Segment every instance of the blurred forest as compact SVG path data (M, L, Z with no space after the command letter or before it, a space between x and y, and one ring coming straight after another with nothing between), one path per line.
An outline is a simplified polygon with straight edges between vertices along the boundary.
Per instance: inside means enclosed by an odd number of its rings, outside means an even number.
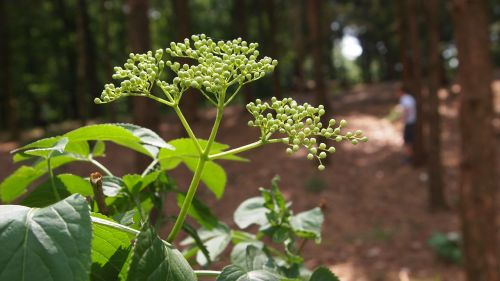
M104 84L110 82L114 67L125 62L130 52L139 53L166 47L191 35L204 33L215 39L227 40L240 37L250 42L259 42L262 54L279 60L279 66L271 78L260 80L245 90L238 103L242 105L256 98L284 97L295 95L342 112L338 105L361 87L377 89L383 84L386 93L364 90L370 96L365 102L375 105L379 102L398 104L393 92L400 85L405 85L416 98L418 107L414 165L428 176L425 209L433 213L454 211L460 217L466 281L500 281L500 258L498 254L498 212L496 199L499 185L496 147L499 143L499 104L495 105L492 83L500 66L500 0L309 0L45 0L41 1L13 0L0 0L0 141L24 141L41 135L32 134L34 127L48 135L91 122L128 121L157 130L170 113L145 99L132 99L106 106L93 105L94 98L99 96ZM452 144L460 158L455 178L458 188L454 190L458 203L451 202L446 187L450 180L445 168L443 141L443 132L447 127L442 107L445 101L455 103L457 141ZM182 105L190 121L204 122L206 104L196 95L189 95ZM366 104L356 108L356 112L363 112ZM391 109L387 108L380 118L385 118ZM390 280L384 277L365 280Z

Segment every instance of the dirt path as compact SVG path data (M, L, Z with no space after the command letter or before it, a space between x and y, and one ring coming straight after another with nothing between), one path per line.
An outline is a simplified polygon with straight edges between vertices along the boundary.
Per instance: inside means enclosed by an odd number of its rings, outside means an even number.
M429 214L426 204L426 176L424 171L402 164L400 125L384 119L397 101L393 97L393 84L356 88L350 94L334 99L334 118L348 120L351 128L362 129L370 139L368 143L355 146L348 144L341 145L324 172L319 172L306 158L304 153L287 157L284 146L272 145L242 155L250 159L252 163L221 163L228 171L228 184L222 201L216 201L209 192L202 188L199 196L206 198L219 216L234 227L232 212L244 199L258 194L258 187L267 186L274 175L281 175L281 186L289 200L293 201L295 210L299 211L316 206L322 202L326 203L326 218L323 231L324 240L320 247L309 243L304 250L309 266L328 265L346 281L438 280L461 281L463 277L458 266L447 264L435 257L426 242L434 231L458 231L459 225L454 210L447 213ZM441 108L441 113L444 118L443 130L444 148L443 156L449 203L456 209L456 203L458 152L456 123L457 105L453 99L448 99ZM248 115L235 108L229 108L217 141L235 146L253 142L257 136L257 132L246 127ZM111 146L103 163L113 164L112 169L118 175L133 171L132 154ZM0 179L13 170L7 151L17 146L11 143L0 146ZM205 111L203 121L193 127L200 137L207 136L214 115L212 111ZM162 124L161 133L167 140L178 134L178 129L171 120ZM173 172L179 185L186 186L191 173L183 169ZM91 171L86 165L71 168L84 175Z

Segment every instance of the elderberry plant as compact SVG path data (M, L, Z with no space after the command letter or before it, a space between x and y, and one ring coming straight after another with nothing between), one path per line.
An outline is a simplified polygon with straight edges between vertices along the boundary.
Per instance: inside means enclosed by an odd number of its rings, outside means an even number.
M109 280L158 280L191 281L204 276L223 281L252 280L288 280L331 281L338 280L328 269L320 268L309 274L300 255L304 242L311 239L319 243L323 214L319 208L294 215L274 181L271 190L261 189L262 196L245 200L235 213L235 221L242 230L252 223L261 226L257 234L231 229L217 219L203 203L194 197L201 182L219 198L223 195L227 176L216 160L241 161L240 153L268 144L284 145L287 153L292 154L302 149L307 151L307 159L317 161L319 170L324 170L323 159L337 150L330 142L348 141L355 145L368 140L361 131L341 133L346 120L321 122L326 113L323 105L300 104L290 98L279 100L273 97L268 101L257 100L245 106L253 118L247 124L261 131L257 141L232 149L216 141L224 110L236 97L243 86L261 78L274 70L278 62L268 57L259 58L258 44L246 42L240 38L228 41L216 41L201 33L167 48L143 54L131 54L124 65L114 69L113 79L118 80L118 84L107 84L95 103L102 104L113 102L130 95L152 99L173 108L189 138L165 141L151 130L130 124L102 124L82 127L62 135L39 140L13 151L15 162L33 162L19 168L0 184L0 200L6 203L18 202L23 206L0 205L0 229L10 229L0 232L0 248L5 249L5 254L0 255L0 280L38 279L43 280ZM141 173L117 177L97 159L105 156L105 142L112 142L151 157L151 164ZM216 116L208 139L198 138L178 105L185 94L199 94L216 108ZM186 260L195 255L199 265L208 266L231 241L235 244L231 256L232 264L220 271L194 270ZM88 177L54 172L58 168L75 161L90 163L100 171ZM187 190L178 187L167 173L182 163L194 173ZM165 194L174 194L181 210L170 216L162 216ZM165 221L175 221L164 241L156 234L155 227ZM182 253L173 246L181 230L191 237L180 243L185 247ZM283 252L261 240L266 235L275 243L282 244ZM11 271L1 270L12 262L24 266ZM188 215L203 227L197 230L186 221Z

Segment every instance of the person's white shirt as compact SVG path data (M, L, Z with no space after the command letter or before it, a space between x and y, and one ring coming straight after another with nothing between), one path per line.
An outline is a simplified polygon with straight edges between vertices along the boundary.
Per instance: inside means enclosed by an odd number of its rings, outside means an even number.
M416 112L416 102L413 96L409 95L411 94L404 93L400 98L399 102L404 114L405 124L412 124L416 122L417 113Z

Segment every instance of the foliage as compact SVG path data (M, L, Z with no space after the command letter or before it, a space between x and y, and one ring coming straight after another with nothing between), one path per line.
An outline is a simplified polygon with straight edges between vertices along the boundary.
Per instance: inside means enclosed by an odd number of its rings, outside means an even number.
M456 233L452 232L445 234L436 231L428 241L429 246L432 248L439 257L451 263L460 264L462 261L461 245L462 241L460 236Z
M321 161L329 153L335 152L335 147L316 142L316 137L356 143L367 140L360 131L340 134L346 120L341 120L336 128L332 118L327 125L321 124L320 117L326 113L322 106L301 105L289 98L267 102L257 101L246 106L255 119L248 124L262 131L258 141L233 149L215 141L225 107L235 98L242 86L261 78L277 66L277 61L266 57L259 59L258 45L238 39L216 42L204 35L195 35L181 43L172 43L170 48L144 54L132 54L123 67L116 67L113 78L121 80L119 87L109 83L95 103L108 103L127 96L140 96L152 99L173 108L189 137L166 142L151 130L130 124L102 124L82 127L62 135L39 140L14 150L14 162L31 161L31 165L22 165L0 184L0 199L7 203L19 202L26 206L0 206L0 247L6 251L0 258L0 272L10 279L23 279L35 274L43 280L67 280L70 272L74 279L111 280L195 280L201 276L213 276L220 280L338 280L328 269L320 268L311 273L305 268L301 252L307 241L321 242L321 226L324 219L320 207L295 214L279 189L275 178L270 189L261 189L261 196L245 200L234 213L234 221L242 230L254 224L259 226L257 233L231 229L213 215L205 204L194 197L201 182L219 198L223 195L227 179L224 168L215 161L246 161L239 153L271 143L286 144L289 154L305 148L309 158L319 160L319 170L325 169ZM216 107L217 113L209 138L205 140L196 137L178 104L189 88L194 88ZM128 174L118 178L97 160L105 155L106 142L112 142L150 157L152 163L140 174ZM232 243L231 263L221 271L193 270L188 261L195 257L200 265L207 266L220 255ZM100 172L92 173L89 178L68 174L55 174L56 169L76 161L92 163ZM194 174L186 193L180 190L167 172L181 165L186 165ZM179 214L157 217L152 215L162 209L166 194L175 196L180 208ZM165 241L154 230L166 220L176 220ZM182 254L173 243L181 230L190 237L180 242ZM188 215L202 227L198 230L185 221ZM190 64L181 65L174 60L188 58ZM264 242L266 237L277 247Z

